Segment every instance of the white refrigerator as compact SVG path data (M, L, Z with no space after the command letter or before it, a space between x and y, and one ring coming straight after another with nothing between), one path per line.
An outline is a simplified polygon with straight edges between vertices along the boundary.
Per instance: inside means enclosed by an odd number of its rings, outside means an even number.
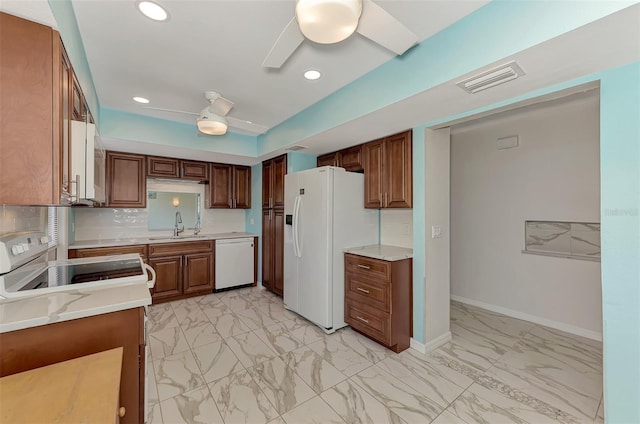
M345 326L344 317L344 248L353 247L378 243L379 225L379 211L364 208L364 175L334 167L321 167L285 175L284 281L284 306L319 326L327 333L331 333Z

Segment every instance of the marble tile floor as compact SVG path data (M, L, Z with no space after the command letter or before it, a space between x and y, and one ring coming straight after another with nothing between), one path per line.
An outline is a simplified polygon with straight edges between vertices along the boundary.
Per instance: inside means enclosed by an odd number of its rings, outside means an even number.
M550 423L587 424L604 423L602 399L602 349L600 343L455 302L451 303L451 342L426 355L410 349L397 355L346 327L328 336L312 324L284 308L281 299L260 288L246 288L151 306L149 310L149 341L151 352L149 367L149 423L267 423L271 424L330 423L458 424L463 423Z

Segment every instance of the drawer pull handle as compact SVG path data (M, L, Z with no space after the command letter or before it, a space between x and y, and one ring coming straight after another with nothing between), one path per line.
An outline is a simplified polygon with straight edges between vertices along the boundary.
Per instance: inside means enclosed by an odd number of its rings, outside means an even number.
M359 264L357 265L360 269L361 268L369 270L370 268L370 267L366 265Z
M367 324L370 322L366 319L359 316L358 316L355 318Z
M359 287L356 287L356 291L357 290L366 294L367 294L371 293L367 290L363 289Z

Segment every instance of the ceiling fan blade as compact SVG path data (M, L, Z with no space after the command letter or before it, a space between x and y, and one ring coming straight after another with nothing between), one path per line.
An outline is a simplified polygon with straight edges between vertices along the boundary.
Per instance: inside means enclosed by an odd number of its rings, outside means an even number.
M299 28L295 16L287 25L281 33L262 64L263 67L272 68L280 68L300 45L304 39L304 37Z
M185 114L194 115L198 116L199 114L200 113L186 111L163 108L145 106L144 109L154 110L168 112L178 113Z
M419 41L417 36L380 6L369 0L363 0L362 5L362 12L357 29L357 32L366 37L399 55L403 54L407 50Z
M269 128L265 126L248 121L232 117L226 117L229 126L238 129L242 130L256 134L262 134L268 131Z

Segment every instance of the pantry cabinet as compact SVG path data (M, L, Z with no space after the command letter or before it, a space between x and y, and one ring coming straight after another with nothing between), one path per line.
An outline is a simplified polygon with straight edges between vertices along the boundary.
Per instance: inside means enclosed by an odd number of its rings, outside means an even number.
M412 135L411 130L368 143L364 145L365 192L364 207L369 208L412 208Z
M263 208L284 208L284 176L287 172L287 159L285 154L264 162L262 168L262 182L263 186L262 195L262 204Z
M262 239L262 278L263 286L279 296L283 296L284 288L284 217L284 179L287 169L286 154L267 161L263 162L262 174L263 180Z
M106 181L107 207L111 207L146 208L146 157L142 155L107 151L106 156Z
M247 209L251 208L251 168L246 166L212 163L210 166L210 175L209 188L207 198L207 208L213 208L238 209Z

